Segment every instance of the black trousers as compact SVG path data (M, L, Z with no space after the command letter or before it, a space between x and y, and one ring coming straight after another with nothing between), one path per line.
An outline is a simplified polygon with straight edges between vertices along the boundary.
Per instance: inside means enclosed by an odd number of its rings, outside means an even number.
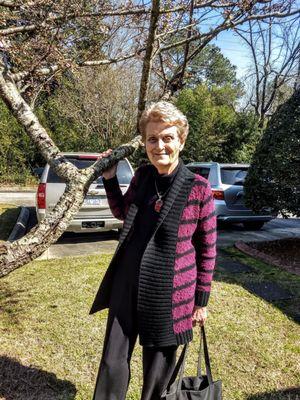
M117 284L119 292L112 291L119 294L114 297L110 306L109 311L102 355L94 393L93 400L125 400L130 378L130 362L132 354L138 335L138 321L136 311L136 289L131 285L126 285ZM142 389L141 400L159 400L161 393L170 379L174 370L176 362L176 354L177 346L161 347L147 347L143 346L142 363L143 361L143 385Z

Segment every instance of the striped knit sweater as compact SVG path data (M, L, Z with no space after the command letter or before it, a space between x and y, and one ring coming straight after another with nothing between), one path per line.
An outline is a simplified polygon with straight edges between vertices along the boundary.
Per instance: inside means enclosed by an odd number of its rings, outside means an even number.
M160 346L184 344L192 339L192 314L194 305L203 306L207 305L209 297L216 255L216 221L213 197L209 183L206 179L188 170L180 159L180 167L175 179L162 207L157 224L144 253L140 267L138 302L138 310L140 333L140 344L147 346ZM139 202L143 195L143 189L150 181L150 173L154 170L148 165L140 167L136 172L127 191L123 196L118 185L112 185L110 190L106 184L107 197L110 207L115 217L124 221L124 225L117 249L92 306L91 313L107 307L109 300L109 294L119 250L122 245L126 247L126 239L133 225Z

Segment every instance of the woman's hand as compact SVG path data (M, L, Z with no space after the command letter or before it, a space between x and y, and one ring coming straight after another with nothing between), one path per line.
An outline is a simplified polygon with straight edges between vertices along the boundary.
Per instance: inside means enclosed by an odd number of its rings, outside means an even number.
M113 178L116 174L117 168L118 163L116 163L116 164L107 170L102 173L102 175L105 179L109 179ZM113 150L112 149L108 149L108 150L103 152L99 155L99 159L101 159L105 157L107 157L111 154Z
M193 327L194 327L198 324L200 326L204 326L205 323L207 318L207 307L194 306L192 318Z

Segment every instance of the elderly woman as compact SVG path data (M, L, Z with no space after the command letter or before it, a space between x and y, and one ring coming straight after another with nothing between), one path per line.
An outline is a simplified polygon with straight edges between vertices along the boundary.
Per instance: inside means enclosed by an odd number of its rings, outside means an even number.
M138 335L143 351L143 375L142 400L155 400L159 398L175 367L177 346L193 340L193 328L196 324L203 325L207 316L206 307L208 302L216 254L216 222L213 197L207 180L186 168L179 156L188 135L188 123L186 117L172 104L165 102L159 102L149 106L143 113L140 120L140 130L150 163L137 169L127 192L123 195L120 189L116 175L116 166L103 173L103 180L110 208L115 217L125 221L117 248L94 301L91 314L108 307L109 311L102 355L93 400L125 400L130 376L130 360ZM110 154L110 149L102 155Z

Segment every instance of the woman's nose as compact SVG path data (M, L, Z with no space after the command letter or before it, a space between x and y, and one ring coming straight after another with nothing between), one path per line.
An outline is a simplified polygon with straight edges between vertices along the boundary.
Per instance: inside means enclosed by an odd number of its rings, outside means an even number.
M164 149L164 141L160 139L157 141L157 148L160 149Z

